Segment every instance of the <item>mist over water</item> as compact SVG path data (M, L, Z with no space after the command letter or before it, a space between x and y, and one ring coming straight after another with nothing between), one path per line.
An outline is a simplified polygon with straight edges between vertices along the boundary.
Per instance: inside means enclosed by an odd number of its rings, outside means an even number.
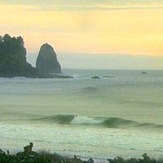
M58 152L62 154L74 154L82 156L105 157L114 157L118 155L126 157L141 157L141 154L145 152L155 157L161 157L163 150L163 77L163 71L148 71L142 74L141 71L97 70L63 70L66 74L75 76L73 79L52 79L0 78L0 138L2 149L6 150L10 149L14 152L22 150L22 147L32 141L34 145L35 150L45 149L54 152ZM101 79L92 79L91 76L99 76Z

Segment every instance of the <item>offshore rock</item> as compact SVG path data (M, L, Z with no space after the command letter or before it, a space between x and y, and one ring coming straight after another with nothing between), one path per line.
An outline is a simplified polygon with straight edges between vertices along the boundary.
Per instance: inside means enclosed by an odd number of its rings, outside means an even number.
M93 76L90 78L95 79L100 79L100 77L98 76Z
M56 76L53 74L61 74L61 66L58 61L57 58L56 54L52 46L46 43L47 44L43 44L40 49L36 62L36 69L39 76L40 77L51 77Z

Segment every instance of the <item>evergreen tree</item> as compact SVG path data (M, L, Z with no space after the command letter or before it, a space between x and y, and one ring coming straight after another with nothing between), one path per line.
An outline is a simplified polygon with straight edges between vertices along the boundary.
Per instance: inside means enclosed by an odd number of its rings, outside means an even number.
M21 36L17 37L12 37L8 34L3 35L5 36L0 36L0 76L6 77L21 76L33 76L35 72L34 68L28 63L26 61L26 50L24 46L24 42L22 37ZM31 72L28 72L29 71Z

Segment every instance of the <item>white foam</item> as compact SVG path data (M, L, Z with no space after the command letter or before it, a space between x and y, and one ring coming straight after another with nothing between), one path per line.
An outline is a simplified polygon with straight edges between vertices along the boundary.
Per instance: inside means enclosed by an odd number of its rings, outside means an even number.
M102 122L99 120L95 120L95 119L83 116L76 116L71 123L72 124L98 124Z
M30 142L34 142L34 150L37 151L44 149L52 152L56 152L61 154L78 155L82 157L103 158L113 157L117 156L130 157L141 157L142 153L146 152L153 157L157 157L162 156L162 148L163 142L162 133L156 133L148 132L133 130L113 129L99 128L94 127L90 128L77 126L65 125L54 125L29 123L23 124L12 124L0 123L0 137L1 147L5 152L8 148L13 152L22 151L24 146Z

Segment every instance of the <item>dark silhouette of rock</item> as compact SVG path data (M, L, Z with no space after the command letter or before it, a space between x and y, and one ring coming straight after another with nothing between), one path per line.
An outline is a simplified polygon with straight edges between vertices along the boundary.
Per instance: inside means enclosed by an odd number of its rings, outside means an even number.
M24 147L24 151L22 152L17 153L17 156L21 158L25 156L35 157L38 156L38 153L37 153L33 151L32 152L33 145L32 141L30 144Z
M10 77L21 76L32 77L36 76L36 73L35 68L32 67L26 60L26 50L24 46L24 42L22 37L21 36L17 37L11 37L10 35L6 34L2 37L1 35L0 38L0 76L3 77Z
M147 72L143 71L142 70L141 74L147 74Z
M145 163L151 162L151 158L146 154L148 153L145 153L141 156L143 156L144 160Z
M24 147L24 154L27 155L32 153L33 143L30 143L30 144Z
M100 77L98 76L94 76L90 78L94 79L100 79Z
M46 43L47 44L43 44L40 49L37 59L36 64L36 69L39 75L39 77L51 77L55 76L56 73L60 74L61 72L61 67L57 59L57 57L55 51L54 51L52 46Z
M27 62L26 59L26 50L24 46L24 42L22 37L21 36L17 37L12 37L8 34L3 35L5 36L0 36L0 77L17 77L15 76L31 77L36 78L34 77L43 78L74 78L71 76L69 76L61 73L61 66L58 61L57 58L56 54L53 49L49 44L45 44L41 46L38 57L36 63L36 68L32 67L32 65Z

